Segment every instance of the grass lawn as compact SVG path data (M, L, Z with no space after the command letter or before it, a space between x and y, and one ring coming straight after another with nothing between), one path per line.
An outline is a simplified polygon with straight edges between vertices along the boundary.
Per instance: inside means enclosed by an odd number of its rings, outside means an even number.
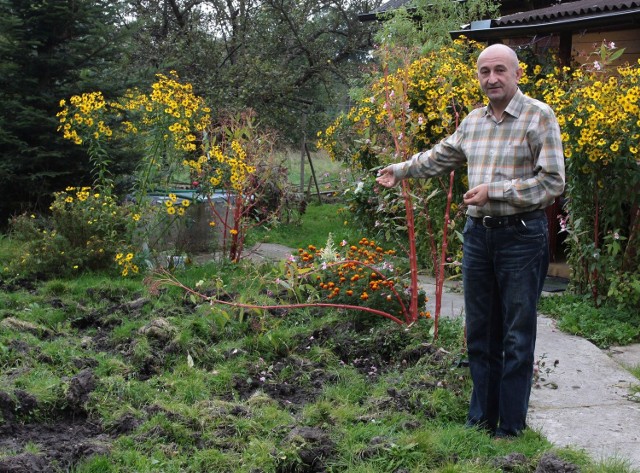
M348 223L349 215L343 204L333 203L320 204L312 202L307 205L305 213L301 216L300 221L287 225L278 225L271 227L260 227L251 232L248 238L248 244L261 242L276 243L295 249L300 248L305 248L309 245L324 247L330 233L335 242L340 242L344 240L351 242L360 238Z
M68 280L1 279L0 284L0 411L3 419L0 440L0 471L145 472L461 472L534 471L542 455L552 455L557 461L578 465L582 472L626 472L624 464L595 464L584 454L566 449L555 449L533 430L513 442L496 442L483 432L463 428L470 388L468 371L458 364L462 351L462 326L456 321L442 321L438 343L430 341L431 320L422 319L410 329L368 314L317 308L259 310L226 305L230 302L290 303L289 294L274 282L284 276L277 266L218 262L176 271L176 279L221 302L213 304L170 285L154 284L160 276L146 280L89 273ZM272 241L295 247L307 244L323 245L329 231L338 239L351 237L336 206L309 207L308 218L294 228L277 228L267 234ZM6 238L0 239L2 265L19 255L21 245ZM25 464L32 470L14 470Z

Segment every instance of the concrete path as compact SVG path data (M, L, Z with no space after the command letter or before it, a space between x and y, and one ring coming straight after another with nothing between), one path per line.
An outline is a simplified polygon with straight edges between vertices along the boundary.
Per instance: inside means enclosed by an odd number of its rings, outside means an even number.
M640 366L640 344L627 347L617 347L607 350L601 350L591 343L579 337L571 336L556 329L554 320L540 315L538 321L538 335L536 351L536 361L540 366L538 379L532 393L528 421L529 425L559 447L569 446L584 450L596 461L612 458L622 459L635 471L640 472L640 395L630 396L630 386L640 386L640 380L632 376L626 368ZM460 283L448 282L443 294L441 316L456 317L464 315L464 303ZM256 261L287 258L292 250L279 245L264 244L251 250L251 256ZM435 313L435 285L432 278L421 277L420 282L430 299L427 309Z
M567 445L582 448L594 459L601 460L613 457L628 460L630 465L640 471L640 400L630 396L629 387L640 385L640 381L629 373L624 366L606 352L580 337L571 336L556 329L553 319L539 317L538 323L537 360L543 359L550 371L541 375L544 379L539 381L537 390L533 388L528 422L532 428L538 430L553 443L559 446ZM631 355L639 353L635 345L623 350L631 362ZM640 364L639 357L630 366ZM557 366L552 367L557 359Z

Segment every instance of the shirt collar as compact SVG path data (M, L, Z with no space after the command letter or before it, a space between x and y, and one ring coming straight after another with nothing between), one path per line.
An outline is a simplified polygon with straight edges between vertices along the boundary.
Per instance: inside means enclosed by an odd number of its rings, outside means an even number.
M514 117L514 118L518 118L521 112L524 105L524 95L518 87L515 93L504 112L506 113ZM484 116L488 115L492 109L489 103L485 109Z

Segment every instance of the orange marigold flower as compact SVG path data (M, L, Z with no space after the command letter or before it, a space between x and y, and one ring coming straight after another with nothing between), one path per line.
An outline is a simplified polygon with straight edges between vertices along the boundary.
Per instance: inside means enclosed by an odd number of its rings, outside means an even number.
M369 298L369 294L368 296L367 292L363 292L360 297L360 299L365 300L367 300Z
M351 290L347 290L346 293L347 296L351 296L353 295L353 291Z

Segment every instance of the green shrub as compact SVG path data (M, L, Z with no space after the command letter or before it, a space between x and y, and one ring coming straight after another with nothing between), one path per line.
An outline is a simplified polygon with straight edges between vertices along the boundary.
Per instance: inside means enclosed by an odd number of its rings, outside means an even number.
M64 191L55 193L54 200L50 208L51 216L46 219L27 214L18 215L10 221L11 238L25 242L24 252L19 259L12 262L9 268L10 273L26 276L36 274L43 277L58 275L69 275L82 270L98 270L114 268L114 257L123 246L131 218L126 207L118 205L113 196L98 193L87 187L69 187Z

